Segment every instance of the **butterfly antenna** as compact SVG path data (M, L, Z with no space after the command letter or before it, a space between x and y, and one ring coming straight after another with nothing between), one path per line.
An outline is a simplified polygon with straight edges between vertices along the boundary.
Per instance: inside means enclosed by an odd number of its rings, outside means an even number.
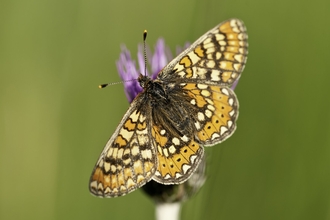
M143 35L144 50L144 58L145 64L144 62L145 67L144 71L145 77L147 74L147 62L146 47L146 42L147 34L147 30L144 30Z
M145 67L144 71L145 77L147 74L147 63L146 46L147 30L144 30L143 35L143 39L144 55L144 63ZM104 88L108 86L114 85L126 82L134 81L138 79L132 79L130 80L125 80L125 81L109 83L101 84L98 86L100 89Z
M106 87L109 86L123 83L137 80L135 79L130 79L132 80L127 80L123 81L110 83L101 84L97 87L101 89Z

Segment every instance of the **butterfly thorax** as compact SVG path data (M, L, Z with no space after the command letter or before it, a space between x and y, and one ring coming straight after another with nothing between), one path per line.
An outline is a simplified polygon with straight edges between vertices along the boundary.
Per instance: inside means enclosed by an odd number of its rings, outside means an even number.
M144 89L143 94L145 103L151 107L152 123L155 125L160 126L170 134L174 136L183 136L183 134L187 134L188 137L192 133L193 127L192 122L189 118L191 112L189 112L191 109L185 106L182 106L186 103L182 103L184 99L179 102L171 97L177 95L176 86L168 84L163 81L157 79L153 80L148 77L141 74L138 79L140 86Z
M158 99L158 101L166 102L167 98L167 95L162 83L163 82L161 82L157 80L152 80L150 77L140 74L138 81L140 85L144 90L145 95L153 100L152 105L154 105Z

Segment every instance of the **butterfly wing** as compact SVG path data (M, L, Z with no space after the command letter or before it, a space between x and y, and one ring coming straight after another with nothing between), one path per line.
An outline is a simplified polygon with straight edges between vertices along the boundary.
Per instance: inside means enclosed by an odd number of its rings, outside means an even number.
M196 140L203 145L213 145L223 141L232 135L236 128L236 122L238 115L238 101L234 92L229 88L240 76L245 66L248 50L246 27L244 26L243 22L237 19L230 19L221 23L203 35L189 47L168 64L158 75L159 79L170 84L180 84L184 94L187 95L190 102L197 110L191 112L191 117L194 121L194 126L196 130Z
M232 85L240 76L244 68L247 59L248 47L246 29L242 21L235 19L231 19L221 23L203 35L188 48L174 59L162 70L158 76L159 79L166 81L196 82L197 80L206 84L214 84L226 86Z
M152 120L152 134L154 141L154 145L157 151L158 164L156 173L153 179L158 182L164 184L178 184L187 180L196 169L203 155L203 148L199 143L195 141L193 124L190 116L190 112L195 110L189 108L189 104L185 98L189 98L179 93L175 93L183 90L177 90L174 88L175 91L171 91L167 99L162 100L158 100L157 105L153 107Z
M102 152L98 161L95 166L90 179L89 189L92 194L101 197L114 197L124 195L140 187L150 180L154 175L157 165L157 160L155 148L151 144L152 142L150 122L150 111L147 105L143 105L140 97L138 96L133 102L121 121L116 130L106 145Z
M188 83L186 84L182 84L182 88L190 99L190 104L194 106L196 110L192 112L191 117L194 122L194 126L196 130L195 136L199 143L205 146L217 144L227 139L232 135L236 128L236 122L238 115L238 101L234 92L229 88L221 86L196 83Z
M242 21L235 19L230 19L220 24L206 33L168 64L159 74L157 78L166 84L170 102L158 109L154 109L153 121L152 135L156 141L158 156L158 167L153 179L164 184L175 184L185 182L197 168L203 154L202 144L206 146L222 142L232 135L236 128L236 122L238 115L238 101L235 94L229 87L240 77L245 65L248 47L246 29ZM171 118L173 120L161 120Z
M222 142L232 135L236 127L236 121L238 114L238 101L233 91L226 87L196 83L183 83L179 84L175 84L173 88L168 91L168 97L166 104L159 100L158 105L154 107L152 115L152 135L157 149L158 165L157 170L153 179L162 184L177 184L186 181L197 168L200 161L203 155L203 146L212 145Z

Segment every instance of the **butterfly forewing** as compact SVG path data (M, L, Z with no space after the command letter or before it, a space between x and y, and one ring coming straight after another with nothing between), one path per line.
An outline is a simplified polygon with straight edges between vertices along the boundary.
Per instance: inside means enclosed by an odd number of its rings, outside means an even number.
M90 179L90 191L95 195L102 197L114 197L124 195L143 185L150 180L153 176L157 167L157 158L155 149L153 145L150 134L151 131L149 119L150 119L148 110L144 108L137 108L136 104L138 100L137 98L132 104L130 108L123 118L117 129L106 145L94 169Z
M245 66L247 55L247 46L248 48L246 29L242 21L235 19L231 19L220 24L201 37L186 50L184 51L167 66L163 70L159 75L159 78L166 80L178 80L186 82L190 81L194 82L197 80L204 83L223 85L228 86L232 85L235 80L238 79Z

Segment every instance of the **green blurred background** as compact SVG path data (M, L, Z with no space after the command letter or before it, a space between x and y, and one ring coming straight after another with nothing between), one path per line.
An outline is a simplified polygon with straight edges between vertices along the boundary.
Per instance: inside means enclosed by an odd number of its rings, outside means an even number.
M330 55L330 1L285 0L271 1L256 0L156 1L70 0L1 0L0 5L0 77L0 219L154 219L154 203L140 190L120 198L110 199L100 199L92 196L88 190L89 177L99 154L129 105L124 94L122 85L115 85L103 90L96 88L100 83L120 81L115 64L120 52L120 44L125 43L136 58L137 44L142 42L142 30L148 29L148 44L153 46L159 36L163 36L173 52L176 45L182 45L187 41L191 42L223 20L233 17L241 18L247 26L249 37L249 58L236 92L240 102L240 113L237 132L225 143L207 149L208 161L207 173L208 179L198 194L182 205L182 219L330 219L330 85L329 61Z

